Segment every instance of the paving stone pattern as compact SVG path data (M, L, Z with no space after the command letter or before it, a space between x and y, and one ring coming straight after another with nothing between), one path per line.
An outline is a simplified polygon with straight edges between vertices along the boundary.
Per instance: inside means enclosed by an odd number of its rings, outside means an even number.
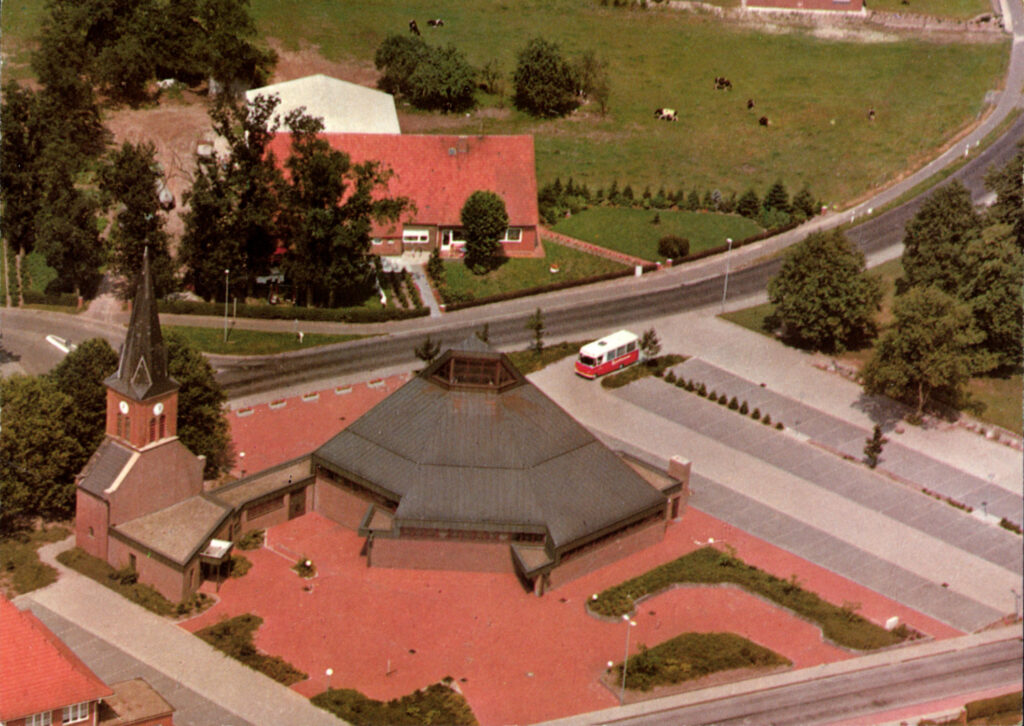
M972 631L990 624L1000 618L1003 613L942 587L896 565L866 552L819 529L769 507L745 495L698 474L691 476L691 506L760 538L899 602L966 631ZM666 469L668 462L602 432L599 437L612 448L625 451L656 466Z
M252 726L250 722L242 719L126 653L117 647L85 630L38 603L30 603L30 610L103 680L109 684L129 679L141 677L175 708L174 719L176 726Z
M862 461L864 444L872 432L768 389L697 358L692 358L673 369L677 375L705 384L708 389L747 401L751 410L756 407L771 415L773 421L781 421L787 426L836 451ZM899 443L889 424L882 427L889 440L881 454L880 468L910 482L999 517L1004 517L1020 525L1024 519L1024 498L983 479L969 474L911 449Z
M648 379L618 390L618 395L658 415L797 476L822 488L923 532L962 550L1018 574L1024 573L1024 553L1019 536L997 527L982 522L942 502L885 479L865 468L861 470L826 452L797 440L771 426L746 425L738 413L717 405L680 405L702 400L696 396L657 379Z

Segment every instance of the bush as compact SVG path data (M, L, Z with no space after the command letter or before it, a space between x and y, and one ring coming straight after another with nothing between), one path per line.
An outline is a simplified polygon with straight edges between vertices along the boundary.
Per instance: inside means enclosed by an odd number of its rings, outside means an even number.
M708 400L712 401L713 402L717 402L718 398L716 391L713 388L712 390L708 395Z
M739 409L739 413L744 415L748 414L749 408L748 410L748 405L746 400L744 400L740 406Z
M679 377L675 382L675 386L681 388L685 390L689 390L687 387L687 381Z
M968 722L979 719L1004 714L1020 714L1022 710L1022 692L1019 691L1001 696L969 702L965 706L966 714Z
M43 544L64 539L68 534L68 530L62 527L53 527L48 530L14 534L0 540L0 577L6 580L14 594L23 594L48 585L57 580L57 570L39 560L37 549Z
M751 414L752 419L756 420L760 420L761 418L761 413L759 409L760 408L755 408Z
M443 724L453 726L474 726L478 723L464 697L449 686L451 679L447 678L443 684L435 684L397 699L385 702L372 699L353 689L330 689L314 696L311 700L313 704L334 714L345 721L362 726L420 726L424 724Z
M77 547L61 553L57 556L58 561L116 592L128 599L162 616L171 616L179 613L176 605L165 598L153 588L139 583L125 584L120 581L120 573L103 560L93 557Z
M777 422L775 426L776 430L783 430L784 426L782 422Z
M254 643L254 634L263 622L262 618L251 614L243 614L197 631L195 635L229 656L285 685L291 685L307 678L306 674L279 657L266 655L258 651Z
M724 393L719 396L718 400L718 404L724 406L728 405L728 399L727 394Z
M265 530L261 529L254 529L243 534L238 540L237 544L240 549L248 551L258 549L263 546L265 538Z
M700 383L700 384L697 390L698 395L702 397L707 397L708 393L706 387L704 383Z
M304 579L310 579L316 576L316 567L310 559L304 557L299 559L291 569Z
M658 243L658 253L663 257L674 260L681 260L689 255L690 247L690 243L688 239L673 235L668 235L661 238Z
M773 422L771 422L771 418L769 414L765 414L762 420L762 424L769 425Z
M728 404L728 408L735 411L739 409L739 402L735 396L730 399Z
M668 371L665 375L665 381L669 383L675 383L677 379L673 371Z
M229 576L236 579L242 577L252 568L252 562L247 558L241 555L232 554L230 559Z

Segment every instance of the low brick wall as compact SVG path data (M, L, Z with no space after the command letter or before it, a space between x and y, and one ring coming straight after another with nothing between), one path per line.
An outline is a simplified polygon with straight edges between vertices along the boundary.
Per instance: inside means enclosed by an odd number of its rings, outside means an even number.
M307 511L313 509L333 521L352 530L357 530L371 502L363 499L348 491L318 476L315 483L314 506L310 508L307 501Z
M370 565L376 567L402 569L426 569L505 573L514 574L514 567L508 543L489 543L427 539L397 539L379 538L374 540L370 556Z
M658 543L663 539L666 525L660 518L641 528L610 540L595 548L563 562L550 573L547 584L547 589L553 589L613 562Z

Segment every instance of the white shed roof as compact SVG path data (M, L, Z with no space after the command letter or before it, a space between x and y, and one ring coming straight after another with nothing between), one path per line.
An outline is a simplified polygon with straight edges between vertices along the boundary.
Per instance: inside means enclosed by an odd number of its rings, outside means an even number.
M269 96L277 93L282 101L277 110L283 118L291 110L304 106L309 115L323 118L325 133L366 133L401 134L393 97L389 94L328 76L318 74L246 91L246 100L253 101L257 95Z

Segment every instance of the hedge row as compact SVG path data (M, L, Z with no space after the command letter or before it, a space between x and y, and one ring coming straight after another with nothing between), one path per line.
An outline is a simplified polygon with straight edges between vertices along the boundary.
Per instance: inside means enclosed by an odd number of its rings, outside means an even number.
M663 377L664 381L677 387L724 406L743 415L749 415L753 420L758 421L765 425L772 425L771 416L767 413L762 416L759 408L755 408L750 413L748 404L746 400L741 402L734 396L730 399L726 393L719 394L714 390L708 391L704 383L675 376L674 372L670 371ZM776 429L781 430L785 428L781 422L775 422Z
M690 632L678 636L649 649L641 643L638 654L628 658L625 684L628 689L646 691L658 685L669 685L700 678L717 672L745 668L764 668L793 665L790 660L773 651L736 634L719 632L703 633ZM614 669L620 684L622 679L622 664L617 664Z
M746 563L736 557L709 547L704 547L604 591L587 604L592 612L607 616L619 616L632 612L638 600L681 583L712 584L732 583L785 607L820 626L826 638L841 646L858 650L871 650L896 644L917 634L903 625L890 632L855 613L857 604L834 605L822 599L816 594L803 589L794 575L790 580L783 580Z
M291 685L309 677L280 657L267 655L258 651L254 644L254 634L263 622L261 617L251 614L244 614L223 621L195 632L197 636L227 655L285 685Z
M23 293L25 304L64 306L77 307L78 303L78 298L75 294L71 293L48 294L34 290L26 289Z
M415 309L368 309L359 307L345 308L311 308L303 307L239 304L236 312L232 307L232 313L245 318L361 323L371 323L414 318L428 315L430 311L425 308ZM163 300L159 302L159 312L170 314L220 316L224 311L223 303L213 303L197 301L171 300Z
M635 274L633 269L625 269L598 275L572 280L567 280L531 288L507 292L480 298L447 301L450 297L446 298L446 311L451 311L539 294L586 285L608 280L631 276ZM653 270L657 267L653 263L642 268L646 272Z

